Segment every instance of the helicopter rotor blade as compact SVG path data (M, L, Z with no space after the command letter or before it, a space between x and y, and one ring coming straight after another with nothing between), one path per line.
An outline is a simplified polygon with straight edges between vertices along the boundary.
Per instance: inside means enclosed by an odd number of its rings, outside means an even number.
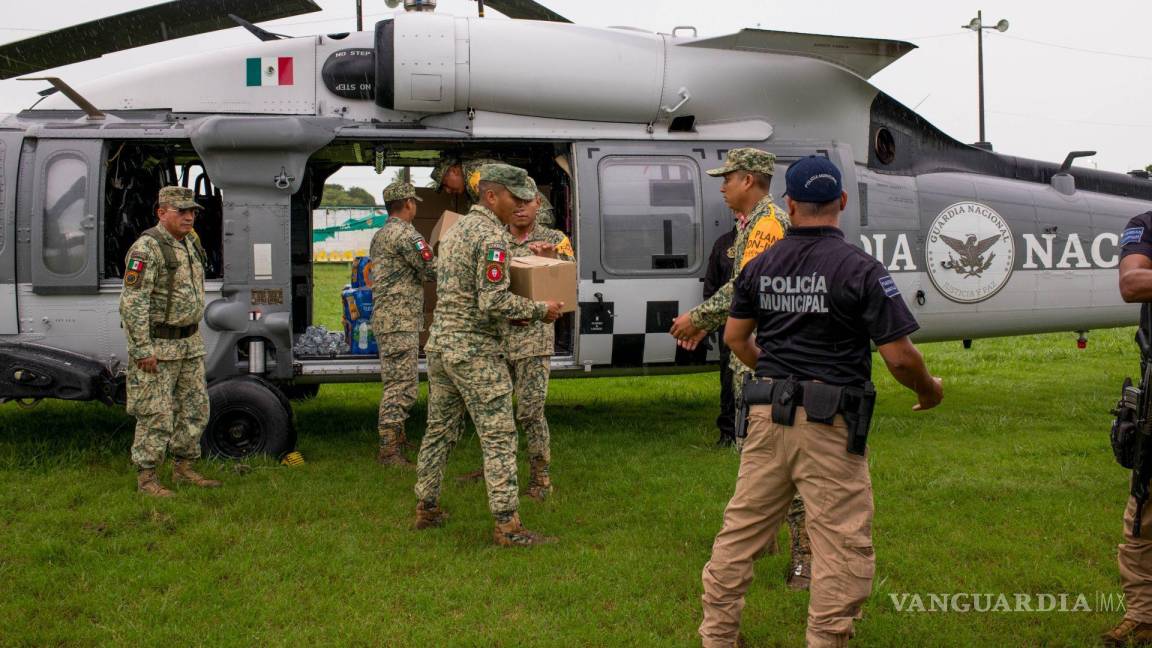
M485 0L485 5L502 13L510 18L571 23L572 21L533 0Z
M235 14L253 23L268 21L322 10L313 0L174 0L148 7L87 22L0 46L0 79L5 79L69 64L98 58L106 54L165 41L235 27L229 14Z

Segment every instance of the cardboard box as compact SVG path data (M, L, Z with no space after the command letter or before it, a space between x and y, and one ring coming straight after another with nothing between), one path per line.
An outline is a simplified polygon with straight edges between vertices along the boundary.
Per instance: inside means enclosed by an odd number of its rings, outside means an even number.
M458 222L462 215L449 210L445 210L431 232L431 236L428 242L433 249L435 254L439 254L439 243L447 232Z
M564 301L562 312L574 312L577 307L577 270L574 262L536 256L512 257L510 267L511 293L537 301Z

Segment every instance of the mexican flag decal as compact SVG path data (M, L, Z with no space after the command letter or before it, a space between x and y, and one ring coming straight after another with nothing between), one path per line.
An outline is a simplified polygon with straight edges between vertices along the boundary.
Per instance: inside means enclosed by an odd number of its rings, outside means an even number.
M246 63L246 78L248 87L261 86L288 86L293 85L293 57L266 57L264 58L247 58Z

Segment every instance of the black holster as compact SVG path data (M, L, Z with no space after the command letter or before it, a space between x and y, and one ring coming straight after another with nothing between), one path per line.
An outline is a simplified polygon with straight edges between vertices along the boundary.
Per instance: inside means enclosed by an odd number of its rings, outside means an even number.
M743 397L739 403L737 435L746 436L746 423L749 406L759 404L772 405L772 418L774 423L790 426L794 424L797 405L803 405L808 422L831 425L837 415L843 415L848 428L847 451L851 454L864 456L877 393L873 384L867 381L863 387L845 387L810 381L800 381L790 378L781 380L766 379L746 380L743 386Z
M749 411L748 391L751 386L758 384L753 378L753 374L745 373L742 380L741 396L735 404L734 434L736 438L745 438L747 435L747 427Z
M876 392L873 384L869 381L864 384L863 388L846 388L842 406L845 419L848 428L847 453L861 456L865 455L868 436L876 399Z
M773 422L782 425L790 426L794 424L796 408L800 403L804 393L799 382L790 377L788 379L776 381L771 402L772 406L771 415Z

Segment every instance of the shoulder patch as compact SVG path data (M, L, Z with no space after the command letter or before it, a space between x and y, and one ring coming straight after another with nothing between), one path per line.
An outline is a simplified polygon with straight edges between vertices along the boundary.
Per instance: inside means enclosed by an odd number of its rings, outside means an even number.
M1143 237L1145 231L1145 227L1131 227L1124 230L1120 242L1121 246L1139 242Z
M901 295L899 289L893 279L888 275L884 275L879 278L879 284L886 296L891 298Z
M507 260L506 250L496 247L492 247L488 249L485 257L487 261L502 264Z
M576 257L570 241L567 236L562 236L562 240L556 245L556 250L558 254Z
M432 251L422 236L417 235L414 239L414 246L424 261L431 261L433 256Z
M498 283L504 278L504 268L502 263L492 262L487 265L485 276L490 283Z
M141 273L145 271L149 257L143 253L138 251L134 251L129 254L126 266L126 271L130 272Z

